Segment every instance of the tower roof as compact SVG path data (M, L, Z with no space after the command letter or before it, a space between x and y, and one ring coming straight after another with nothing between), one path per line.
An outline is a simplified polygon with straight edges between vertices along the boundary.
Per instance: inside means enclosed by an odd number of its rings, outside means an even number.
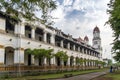
M98 32L99 34L100 31L98 27L96 26L93 31L93 33Z
M84 40L80 37L78 38L77 39L78 42L83 42Z
M84 41L89 41L88 37L86 35L84 38Z

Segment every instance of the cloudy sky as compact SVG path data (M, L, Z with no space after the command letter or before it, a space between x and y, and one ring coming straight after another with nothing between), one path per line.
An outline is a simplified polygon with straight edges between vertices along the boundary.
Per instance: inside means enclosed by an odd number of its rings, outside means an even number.
M113 39L112 36L112 31L109 26L110 25L104 25L106 21L107 21L109 16L106 12L107 7L108 8L107 4L109 3L109 0L56 0L56 2L58 6L56 10L52 12L52 16L53 16L58 19L53 20L55 21L55 23L54 27L56 27L60 29L67 34L69 33L70 34L75 38L78 38L80 36L82 38L87 35L88 36L90 41L89 44L92 45L93 31L94 27L97 26L98 26L101 32L102 45L103 49L103 55L104 59L105 57L109 58L111 57L110 54L112 52L110 52L111 47L110 42L111 44Z

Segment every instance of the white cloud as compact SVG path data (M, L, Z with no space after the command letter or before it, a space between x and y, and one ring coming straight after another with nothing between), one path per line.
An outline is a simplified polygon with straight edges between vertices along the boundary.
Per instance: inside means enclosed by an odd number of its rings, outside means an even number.
M110 42L111 44L113 39L112 36L112 32L109 26L104 26L105 22L107 21L109 16L106 14L107 4L110 1L108 0L64 0L62 4L60 5L59 3L58 9L54 12L53 16L57 17L60 19L56 20L56 24L53 26L60 28L58 29L62 29L62 31L68 34L68 33L72 35L76 38L80 36L83 38L84 36L88 35L91 45L92 44L93 32L92 32L95 26L97 25L100 29L101 33L102 43L103 49L106 49L109 54L111 50ZM76 10L76 12L73 11Z
M73 1L74 0L64 0L63 5L65 6L72 5Z
M52 12L51 14L55 19L54 20L55 22L59 22L64 19L64 18L66 14L64 12L64 7L60 5L58 5L57 9Z

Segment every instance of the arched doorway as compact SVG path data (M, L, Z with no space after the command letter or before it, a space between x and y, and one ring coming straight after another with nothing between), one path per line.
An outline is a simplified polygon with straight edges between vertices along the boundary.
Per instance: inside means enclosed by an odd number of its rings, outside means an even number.
M47 58L47 65L50 66L51 64L51 58Z
M76 60L76 65L77 67L80 63L80 62L78 57L74 58L76 59L75 62Z
M14 65L14 48L10 47L6 47L5 49L5 53L4 64L7 65Z
M67 66L67 61L64 61L64 66Z
M24 59L25 61L24 60L25 64L26 65L30 66L32 64L31 59L32 61L32 55L27 53L26 54L27 49L26 48L25 53L24 55L25 55Z
M59 57L56 57L56 62L57 66L61 66L60 65L61 62Z
M40 57L39 60L39 66L43 66L44 64L44 57Z
M74 61L74 57L72 55L70 58L70 66L73 66Z

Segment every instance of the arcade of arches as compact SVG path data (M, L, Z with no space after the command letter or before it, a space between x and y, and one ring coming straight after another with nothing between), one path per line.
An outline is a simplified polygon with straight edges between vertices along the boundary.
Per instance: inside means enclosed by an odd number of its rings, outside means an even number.
M27 70L31 69L31 67L38 67L34 69L40 70L38 69L61 69L59 68L64 69L83 69L87 68L85 69L90 69L98 67L98 62L97 64L96 60L89 60L81 58L80 59L77 57L69 56L66 61L64 61L59 57L53 56L55 57L49 58L42 57L40 58L39 59L34 57L34 55L28 54L26 52L27 49L23 51L24 53L24 60L22 64L20 63L22 68L20 68L24 70L28 69ZM8 46L10 47L5 47L4 60L4 64L3 62L4 66L5 66L9 68L10 66L16 66L14 65L19 64L15 62L16 58L15 57L16 49L13 49L15 48ZM14 71L14 67L13 68Z

